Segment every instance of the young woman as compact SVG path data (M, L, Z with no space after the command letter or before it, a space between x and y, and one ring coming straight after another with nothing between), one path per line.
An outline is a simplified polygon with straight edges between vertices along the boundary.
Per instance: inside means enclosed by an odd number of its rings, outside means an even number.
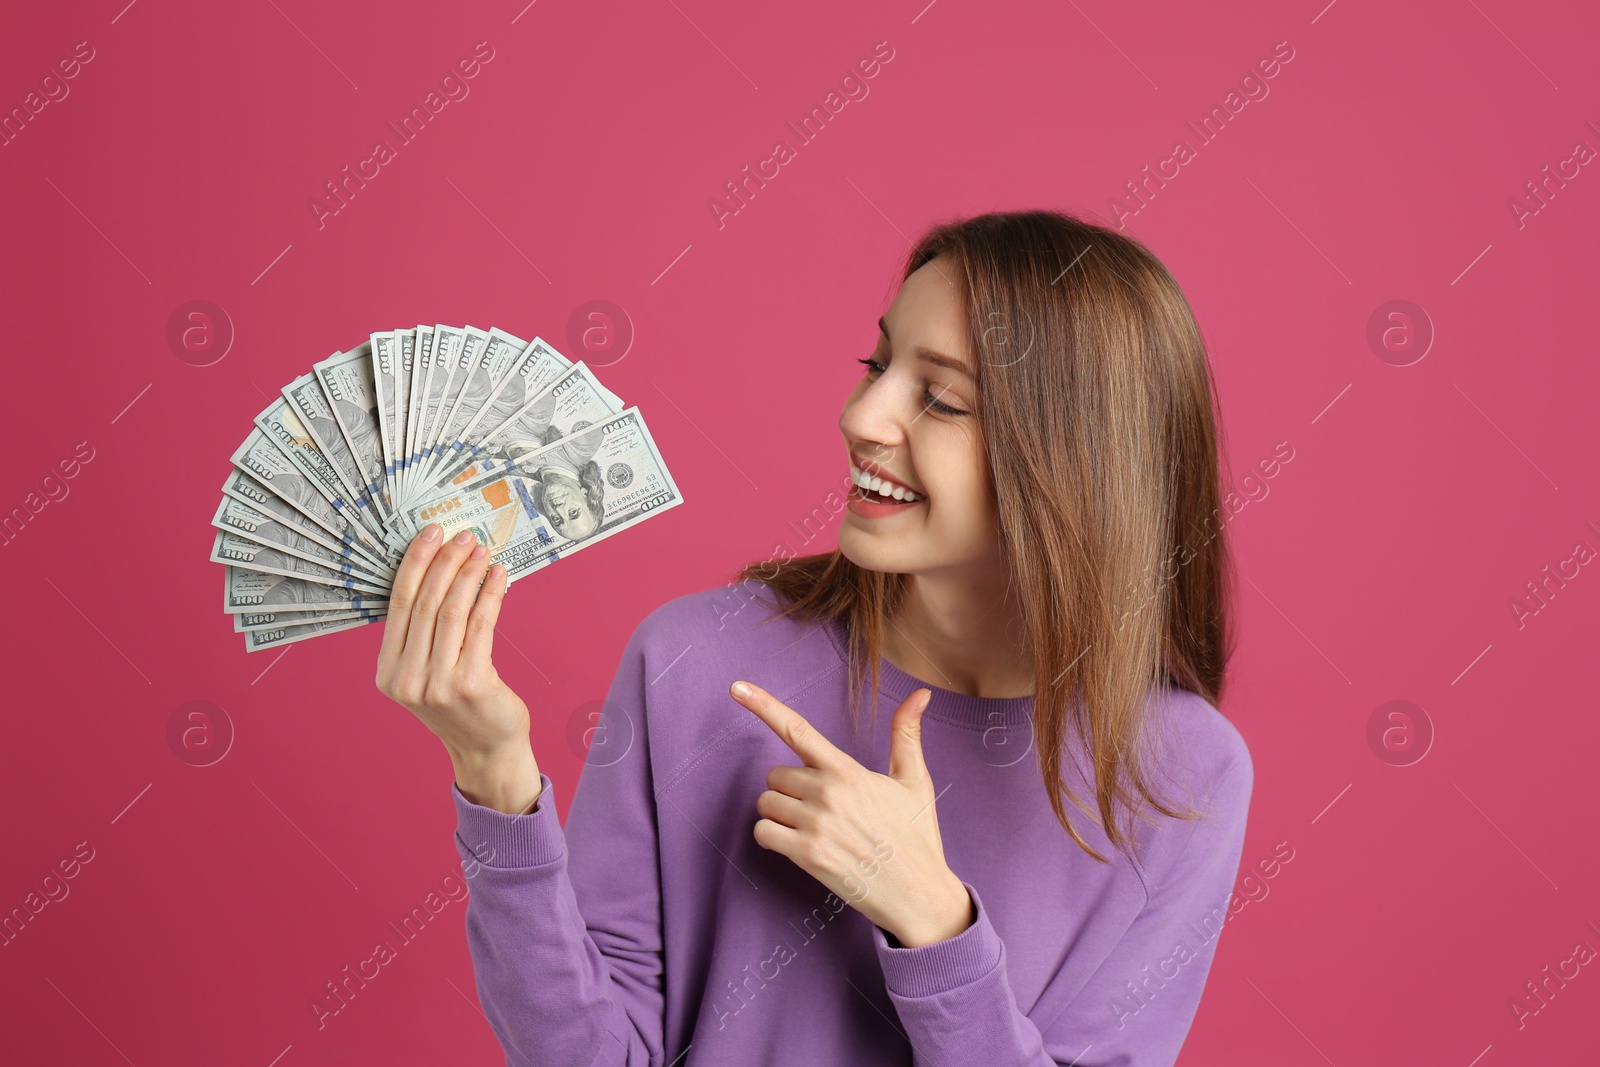
M1172 1065L1192 1020L1230 903L1253 780L1250 752L1219 709L1228 651L1229 556L1220 529L1220 469L1211 377L1200 335L1180 288L1149 250L1119 233L1052 212L983 215L933 229L918 242L839 422L853 481L835 552L748 564L732 584L675 598L645 617L627 642L564 827L529 744L529 710L495 673L490 649L506 581L472 542L424 529L397 572L376 683L440 736L455 766L456 843L472 892L465 920L481 1004L511 1064L707 1067L714 1065Z

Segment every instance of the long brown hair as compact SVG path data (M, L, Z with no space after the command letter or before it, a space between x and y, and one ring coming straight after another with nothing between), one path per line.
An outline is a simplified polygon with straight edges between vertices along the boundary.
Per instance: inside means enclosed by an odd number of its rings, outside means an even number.
M1162 684L1188 690L1220 707L1231 636L1232 564L1221 526L1221 442L1214 381L1193 312L1169 271L1142 243L1113 230L1053 211L982 214L934 226L909 250L901 280L936 257L949 266L965 301L970 345L978 364L977 412L995 489L998 531L1035 663L1033 730L1051 808L1072 839L1096 860L1107 861L1080 836L1067 817L1063 797L1094 818L1059 774L1069 723L1093 764L1098 822L1114 848L1132 850L1132 816L1147 820L1144 804L1171 818L1197 818L1158 796L1147 748L1147 696ZM835 551L746 564L736 577L765 583L778 594L780 616L843 622L849 638L850 717L859 728L858 698L869 663L876 720L882 623L895 618L910 576L863 569Z

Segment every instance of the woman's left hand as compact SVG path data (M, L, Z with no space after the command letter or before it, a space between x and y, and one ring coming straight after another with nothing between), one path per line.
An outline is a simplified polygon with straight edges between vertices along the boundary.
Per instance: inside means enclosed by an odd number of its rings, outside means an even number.
M760 846L786 856L907 948L946 940L968 928L975 917L969 892L945 861L934 804L936 792L922 755L920 719L932 692L925 688L913 692L893 714L888 775L869 770L822 736L805 718L758 686L745 682L749 693L741 695L738 682L729 690L735 700L761 718L802 761L804 766L777 765L767 776L768 789L757 798L753 837Z

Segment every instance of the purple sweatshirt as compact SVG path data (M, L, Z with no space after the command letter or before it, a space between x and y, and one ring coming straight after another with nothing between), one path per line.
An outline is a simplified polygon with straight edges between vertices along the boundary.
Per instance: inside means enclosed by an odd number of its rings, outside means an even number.
M1213 705L1185 690L1165 689L1149 703L1168 797L1210 813L1205 820L1136 822L1139 863L1111 848L1099 828L1068 802L1075 829L1112 862L1098 863L1069 838L1050 809L1032 742L1031 697L980 698L932 686L881 660L877 729L857 744L848 721L845 635L839 625L771 618L776 594L754 582L692 593L667 602L640 622L626 645L563 828L548 775L534 811L514 816L473 804L451 784L458 820L455 842L472 890L464 918L480 1001L511 1067L733 1067L1135 1065L1172 1065L1194 1016L1226 915L1243 843L1254 771L1243 737ZM938 791L936 810L947 863L972 896L977 920L947 941L893 948L883 931L787 858L754 842L755 804L771 767L801 762L768 726L727 693L738 677L766 688L867 768L887 774L890 718L903 699L925 684L933 691L921 725L925 760ZM1081 750L1069 748L1061 774L1093 811L1093 787L1080 776Z

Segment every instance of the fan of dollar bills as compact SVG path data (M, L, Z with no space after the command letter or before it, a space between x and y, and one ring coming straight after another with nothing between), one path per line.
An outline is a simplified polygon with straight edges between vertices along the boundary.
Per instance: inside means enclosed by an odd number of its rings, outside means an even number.
M358 347L315 364L254 419L254 428L236 452L213 523L217 530L210 559L225 566L225 609L251 652L375 622L385 616L395 570L410 541L427 523L438 522L449 537L467 528L514 580L683 502L637 407L626 407L581 361L574 363L542 340L525 341L498 329L436 325L374 333Z

